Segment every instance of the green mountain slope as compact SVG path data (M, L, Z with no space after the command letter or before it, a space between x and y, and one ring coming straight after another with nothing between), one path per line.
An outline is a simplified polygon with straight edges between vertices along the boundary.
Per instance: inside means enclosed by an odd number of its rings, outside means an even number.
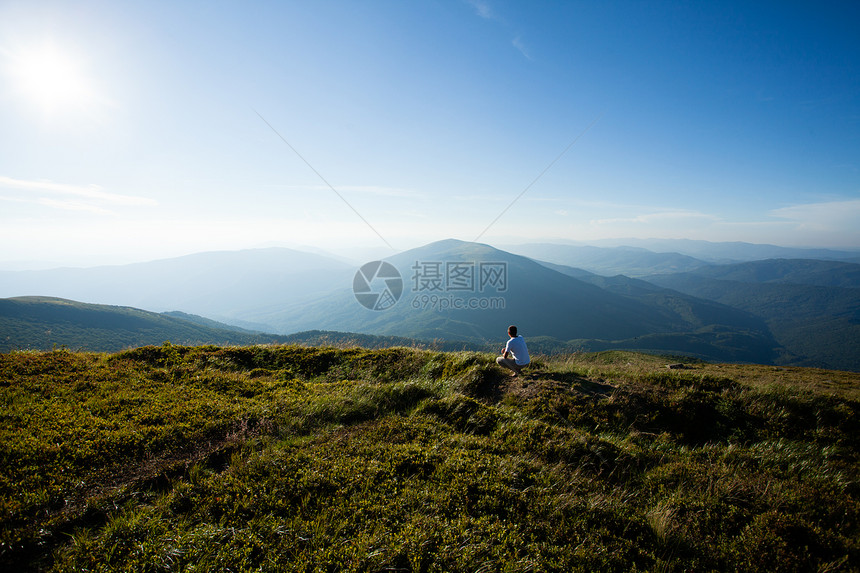
M91 304L49 297L18 297L9 299L0 299L0 351L51 349L57 347L103 352L109 352L148 345L161 345L165 340L177 344L207 344L230 345L265 344L273 343L312 346L360 347L374 349L401 346L449 351L468 350L488 350L487 346L482 344L441 340L430 341L404 337L384 336L346 332L312 330L286 335L275 335L241 329L202 317L176 311L157 313L126 307ZM554 352L562 351L564 346L556 343Z
M845 288L860 288L860 263L828 261L805 259L769 259L743 263L705 267L691 271L694 275L717 279L750 283L776 283Z
M0 353L0 508L0 570L13 572L144 571L260 571L268 573L319 571L571 571L857 571L860 564L860 374L767 366L687 364L685 369L667 369L664 359L624 352L606 352L538 361L521 378L508 377L487 353L445 353L404 348L376 350L295 347L187 347L164 344L109 355L63 351Z
M0 299L0 351L28 349L49 349L63 346L74 349L112 351L170 341L177 344L250 344L279 341L280 337L235 330L206 319L189 320L182 318L125 307L89 304L49 297L20 297Z
M854 370L860 369L860 289L787 283L788 278L820 283L852 284L850 278L856 265L832 267L831 272L824 271L816 264L811 271L807 261L775 261L763 261L708 269L704 271L647 277L649 282L702 298L708 299L752 313L765 321L777 342L793 354L794 358L786 357L784 363ZM745 280L728 280L711 277L720 276L740 278Z
M720 325L743 331L755 331L766 332L768 328L764 321L749 312L701 298L696 297L674 290L657 286L650 282L621 275L610 277L592 274L583 275L580 270L553 264L552 268L613 293L635 299L649 306L662 310L667 317L680 316L692 327L700 328L712 325Z

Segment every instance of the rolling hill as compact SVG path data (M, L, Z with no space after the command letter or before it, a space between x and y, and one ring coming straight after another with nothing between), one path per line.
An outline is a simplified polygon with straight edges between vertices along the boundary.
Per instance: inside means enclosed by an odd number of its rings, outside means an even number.
M860 289L860 264L844 262L804 259L768 259L764 260L727 265L719 265L704 267L691 271L694 275L716 279L755 284L789 284Z
M253 344L292 344L306 346L360 347L373 349L399 346L447 351L475 350L488 351L488 345L443 340L425 341L405 337L383 336L345 332L312 330L285 335L266 334L238 328L202 317L177 311L158 313L127 307L92 304L50 297L17 297L0 300L0 352L19 350L49 350L58 347L98 352L109 352L148 345L159 345L166 341L176 344L244 345ZM556 344L555 351L562 349Z
M777 342L796 357L785 363L860 371L860 280L860 265L855 264L802 260L768 260L704 268L693 272L647 277L649 282L746 311L764 320Z
M114 351L146 345L159 345L166 341L178 344L216 344L221 345L254 344L283 341L281 337L236 329L210 320L185 315L181 317L168 314L160 314L127 307L90 304L50 297L19 297L0 299L0 351L35 349L50 349L54 347L65 347L77 350Z

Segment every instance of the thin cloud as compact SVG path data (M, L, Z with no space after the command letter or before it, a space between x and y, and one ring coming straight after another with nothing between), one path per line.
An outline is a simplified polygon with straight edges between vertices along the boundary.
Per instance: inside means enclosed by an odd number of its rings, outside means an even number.
M839 248L860 248L860 198L841 201L829 201L817 203L794 205L772 210L768 214L775 218L781 219L783 223L791 227L792 240L797 244L828 246Z
M41 205L57 209L63 210L85 212L89 212L99 214L108 214L112 211L93 205L73 200L60 200L45 198L41 198L36 202Z
M395 197L408 197L412 198L420 196L421 194L415 191L395 187L373 186L343 186L339 188L343 191Z
M476 14L482 18L487 19L493 19L494 15L493 11L488 2L484 0L467 0L468 4L470 4L475 10Z
M338 191L368 194L382 196L416 198L425 196L420 192L408 189L392 187L365 185L349 185L347 186L336 186ZM329 190L329 187L321 185L283 185L277 184L270 186L291 191L314 191Z
M633 217L628 217L597 219L591 221L592 224L599 225L609 225L621 223L631 223L650 224L667 221L675 221L687 219L704 219L712 221L720 221L719 217L695 211L676 210L674 211L666 211L644 214Z
M0 187L36 192L75 196L81 198L104 202L117 205L133 206L152 205L157 205L156 201L150 198L118 194L103 191L99 185L73 185L41 180L23 180L4 176L0 176Z
M802 228L833 230L844 228L855 232L860 221L860 199L824 202L818 203L795 205L772 210L769 214L774 217L793 221Z
M475 11L476 15L485 20L493 20L502 24L504 28L510 30L511 27L495 12L488 1L484 0L465 0ZM511 45L523 55L527 60L533 60L530 52L520 36L518 35L511 40Z
M529 60L533 59L530 54L528 50L519 35L512 40L512 44L523 56Z
M450 199L461 201L476 201L487 202L497 200L498 196L487 194L483 195L479 194L467 195L461 195L453 195Z
M36 198L9 197L0 195L0 201L33 205L38 205L61 210L74 211L82 211L100 214L109 214L113 212L94 205L84 203L79 201L50 199L45 197Z

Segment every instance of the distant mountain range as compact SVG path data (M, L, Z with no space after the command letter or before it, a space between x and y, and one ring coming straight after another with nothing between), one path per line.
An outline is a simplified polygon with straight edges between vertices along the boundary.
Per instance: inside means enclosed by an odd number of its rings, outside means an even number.
M639 248L601 248L570 245L520 245L518 254L475 243L447 239L386 258L400 278L356 275L357 268L325 256L280 248L210 253L125 266L0 273L0 296L42 295L158 311L158 321L175 320L188 330L181 337L152 325L150 343L126 328L116 339L120 347L138 344L192 341L241 344L264 340L287 342L300 331L331 340L372 336L444 348L494 348L504 342L506 326L514 322L541 352L571 352L577 350L624 349L695 356L706 360L806 365L860 371L860 265L842 260L780 259L719 265L681 253L659 253ZM44 347L45 336L24 333L19 301L0 307L0 319L18 307L18 323L0 322L0 339L7 339L5 348ZM80 347L107 350L110 328L99 332L97 319L81 322L80 334L101 332L99 344ZM353 290L358 284L382 310L371 310L359 303ZM57 332L30 316L42 331ZM362 344L386 344L366 338Z
M399 271L405 285L401 300L387 311L373 311L356 304L352 289L345 288L312 302L290 306L268 317L277 332L283 332L286 328L342 330L421 339L459 341L474 343L504 342L507 324L519 324L524 335L543 336L554 345L586 350L613 347L664 352L686 352L714 360L753 361L771 362L781 353L763 321L748 313L641 282L621 287L593 284L527 258L479 244L448 239L387 258ZM508 285L502 293L490 286L481 291L476 281L473 289L464 292L447 288L444 275L437 290L421 289L420 281L426 279L426 267L439 268L443 276L448 265L473 266L476 274L481 263L504 265ZM469 302L502 300L503 309L468 309ZM730 341L725 332L734 333ZM686 340L696 341L687 347Z
M283 248L268 248L237 251L206 252L181 257L134 264L85 268L62 268L49 270L0 272L0 297L43 295L93 303L129 306L158 312L179 310L254 330L271 330L264 320L261 324L248 323L247 316L265 316L272 305L303 302L350 281L355 270L353 266L342 261L320 255Z
M743 242L717 242L683 239L605 239L590 242L592 246L609 248L618 247L636 247L659 253L676 253L696 258L712 264L726 264L778 258L789 259L815 259L841 261L860 263L860 250L841 250L817 248L803 248L787 247L765 244L755 244Z
M604 246L539 243L504 246L507 251L543 261L582 269L594 273L609 276L620 274L632 277L640 277L666 273L687 272L707 266L773 259L814 259L860 263L860 252L839 251L824 249L802 249L744 243L713 243L705 241L652 239L654 240L629 240L631 243L614 246ZM615 241L605 241L609 245L613 245Z
M608 276L622 274L632 277L638 277L657 273L690 271L708 265L706 261L674 252L654 252L643 248L624 246L607 248L591 246L577 246L541 243L508 247L509 252L546 262L586 270L592 273Z

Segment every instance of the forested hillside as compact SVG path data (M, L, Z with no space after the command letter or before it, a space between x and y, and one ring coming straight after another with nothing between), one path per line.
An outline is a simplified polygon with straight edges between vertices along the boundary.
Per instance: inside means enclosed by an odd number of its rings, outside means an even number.
M860 266L854 263L799 260L767 260L703 268L694 272L646 277L649 282L702 299L711 300L749 313L762 319L778 344L788 352L780 363L860 371Z

